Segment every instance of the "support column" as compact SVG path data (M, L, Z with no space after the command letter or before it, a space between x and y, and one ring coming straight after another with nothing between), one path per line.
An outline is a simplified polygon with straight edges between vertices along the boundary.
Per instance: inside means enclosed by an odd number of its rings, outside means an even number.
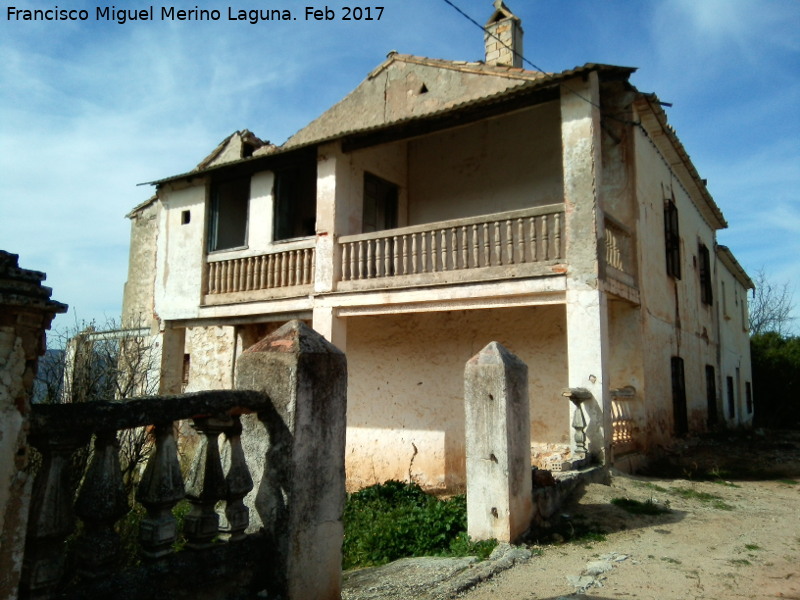
M320 147L317 166L317 202L314 289L317 293L332 291L341 277L341 248L337 242L339 236L347 233L347 195L349 184L348 159L342 154L338 142Z
M315 306L313 310L313 329L325 338L329 342L341 351L346 353L347 341L347 323L346 319L338 317L334 308L329 306Z
M182 388L185 342L185 328L172 328L167 324L162 334L161 357L161 365L159 383L159 394L181 394Z
M492 342L466 363L465 377L466 449L468 531L471 538L481 540L494 538L502 542L514 542L524 534L530 526L533 514L530 449L530 405L528 393L528 370L526 365L497 342Z
M51 289L40 284L45 278L44 273L19 268L17 255L0 250L0 540L0 598L16 599L21 574L30 504L32 479L28 469L29 445L27 436L30 401L39 356L45 352L45 333L56 314L66 312L67 306L50 299Z
M339 600L341 593L341 550L343 539L342 517L345 499L345 444L347 376L345 355L300 321L291 321L241 354L236 369L236 389L263 391L272 399L271 407L259 413L257 423L250 414L242 418L244 430L258 430L262 435L242 436L248 463L252 469L257 489L255 507L266 533L275 539L277 560L263 567L278 581L281 597L287 600Z
M589 451L593 458L605 463L611 443L610 414L610 397L608 381L608 315L606 294L599 288L600 260L604 238L602 208L600 193L602 186L600 101L598 73L592 71L586 79L572 79L561 87L562 138L565 209L566 256L569 266L566 283L568 363L568 387L587 389L593 397L582 404L587 422L586 433ZM571 402L569 423L565 423L572 439L572 426L576 408Z

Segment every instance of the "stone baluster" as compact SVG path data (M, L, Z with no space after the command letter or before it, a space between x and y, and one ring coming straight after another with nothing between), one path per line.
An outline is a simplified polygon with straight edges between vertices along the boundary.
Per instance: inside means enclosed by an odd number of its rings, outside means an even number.
M229 445L230 459L230 467L225 478L226 488L226 502L225 515L228 523L225 531L229 536L229 541L235 541L245 537L245 531L249 523L249 509L244 503L243 499L255 486L246 462L243 448L241 442L242 425L238 416L233 416L230 425L225 428L224 432Z
M402 274L409 274L408 259L408 250L409 252L408 235L403 235L401 239L402 247Z
M217 502L226 498L226 484L220 457L218 441L219 436L231 422L228 418L203 417L194 419L193 426L201 435L200 443L193 462L186 496L192 506L184 521L184 533L187 539L187 546L196 549L208 547L219 533L219 516L215 509Z
M58 584L64 572L66 538L74 529L75 521L71 488L70 458L74 451L87 441L85 436L31 436L30 443L41 452L43 460L33 486L32 498L20 584L21 595L31 598L46 598Z
M177 454L177 446L174 435L172 422L155 425L156 447L148 462L137 492L137 499L147 510L147 516L141 521L140 532L141 553L148 558L157 558L172 552L172 545L177 537L177 523L171 511L174 505L185 496L183 480Z
M556 213L553 218L554 218L554 258L559 259L561 258L561 222L560 224L561 217L560 213Z
M490 243L489 228L488 223L482 223L483 235L483 266L485 267L491 265L490 258Z
M421 239L421 249L420 253L421 257L420 272L423 273L428 273L428 263L427 240L427 233L423 231L420 235Z
M114 529L115 522L127 513L130 507L121 472L119 458L119 445L116 430L97 432L95 440L93 455L75 504L75 511L84 523L84 531L78 541L76 551L79 563L78 567L81 575L94 578L108 573L116 564L121 552L121 544L119 536Z
M472 241L473 267L475 268L479 267L479 244L478 229L477 225L473 224L472 227Z
M373 266L375 262L374 247L374 240L367 240L367 278L373 278L376 274Z
M517 253L518 251L517 261L520 263L525 263L525 254L524 231L524 226L522 218L517 218Z
M549 237L549 233L548 220L546 215L541 217L542 225L542 240L544 253L543 260L549 260L550 256Z
M246 258L246 280L244 285L244 289L248 291L254 289L254 273L255 267L254 263L255 261L253 257Z
M375 259L374 263L375 267L375 277L381 277L384 275L383 268L383 257L384 241L378 238L375 242Z
M507 264L514 264L513 229L511 220L506 220L505 224L506 226L506 259Z
M502 258L501 245L500 222L495 221L493 225L494 233L494 266L503 265Z
M384 275L387 276L394 274L391 267L391 262L392 250L391 239L388 237L384 239Z
M469 268L469 263L468 240L467 229L466 225L461 227L462 253L462 268Z
M457 232L457 228L454 227L450 228L451 236L451 246L450 250L452 269L457 271L458 267L458 247Z
M392 254L393 256L393 275L400 275L400 247L397 236L392 236L393 248Z
M432 230L431 235L431 272L437 272L437 239L436 232Z
M530 225L529 238L530 248L531 262L536 262L538 259L537 245L536 222L536 218L531 216L530 221Z
M414 274L418 273L418 234L414 233L411 237L411 244L412 246L411 255L412 273Z
M364 244L366 243L362 240L358 242L358 279L365 279L365 258L366 254Z
M442 229L441 232L441 261L442 271L447 271L447 235L446 230Z

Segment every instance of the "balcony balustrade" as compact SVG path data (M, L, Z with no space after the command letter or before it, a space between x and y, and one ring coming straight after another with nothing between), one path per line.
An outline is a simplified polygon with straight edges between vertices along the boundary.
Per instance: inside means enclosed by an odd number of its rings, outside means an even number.
M340 290L376 287L396 287L419 284L489 279L549 273L547 268L563 261L564 205L556 204L547 206L369 233L341 237Z
M636 287L636 267L634 249L634 240L630 229L606 214L604 222L605 226L605 252L606 276L616 280L630 287Z

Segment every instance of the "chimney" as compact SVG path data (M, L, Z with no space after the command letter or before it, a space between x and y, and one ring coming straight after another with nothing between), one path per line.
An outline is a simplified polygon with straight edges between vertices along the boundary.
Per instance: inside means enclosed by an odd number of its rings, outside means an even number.
M512 13L502 0L494 0L495 11L485 25L485 64L517 67L522 69L523 41L523 32L520 19Z

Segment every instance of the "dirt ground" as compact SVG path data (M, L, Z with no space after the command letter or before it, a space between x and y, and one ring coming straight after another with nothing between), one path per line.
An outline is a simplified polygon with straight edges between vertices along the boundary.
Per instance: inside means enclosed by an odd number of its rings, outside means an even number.
M800 432L768 432L691 440L672 450L667 460L653 468L648 476L614 473L610 486L591 484L559 516L559 533L530 545L535 556L459 595L465 600L551 600L581 598L597 600L624 599L659 600L800 599ZM632 514L611 502L618 498L639 501L635 506L668 511L658 515Z

